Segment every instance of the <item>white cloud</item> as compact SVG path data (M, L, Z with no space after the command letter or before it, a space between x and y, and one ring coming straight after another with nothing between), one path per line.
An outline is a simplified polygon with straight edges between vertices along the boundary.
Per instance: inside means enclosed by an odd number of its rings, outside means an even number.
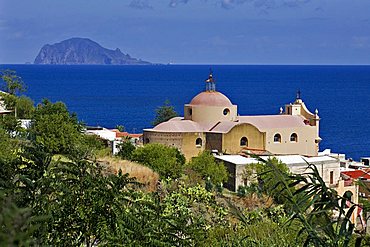
M137 9L153 9L153 7L149 2L149 0L132 0L129 5L129 7Z
M171 0L169 4L170 7L176 7L180 4L186 4L190 1L188 0Z
M239 5L247 3L252 3L254 7L258 8L271 9L283 7L297 7L303 4L305 4L311 1L312 0L220 0L221 4L221 8L222 7L226 9L230 9L237 5Z

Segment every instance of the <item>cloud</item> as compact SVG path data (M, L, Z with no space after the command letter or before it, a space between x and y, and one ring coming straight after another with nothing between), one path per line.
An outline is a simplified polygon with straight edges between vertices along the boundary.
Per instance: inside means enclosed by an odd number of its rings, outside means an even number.
M173 8L176 7L180 4L186 4L190 1L188 0L170 0L169 6Z
M239 5L246 4L250 4L256 8L262 11L284 7L291 8L298 7L304 4L311 2L313 0L203 0L203 2L214 4L220 6L225 9L231 9ZM153 0L132 0L128 7L139 9L153 9L151 2L156 2ZM191 0L169 0L168 6L172 8L176 8L180 5L188 4Z
M147 9L153 9L152 5L149 2L149 0L132 0L130 4L129 3L129 7L137 9L142 9L140 10Z
M238 5L249 3L253 4L253 6L257 8L270 9L274 9L282 7L290 7L290 8L294 7L298 7L311 1L312 0L220 0L221 2L221 7L222 7L226 9L230 9Z

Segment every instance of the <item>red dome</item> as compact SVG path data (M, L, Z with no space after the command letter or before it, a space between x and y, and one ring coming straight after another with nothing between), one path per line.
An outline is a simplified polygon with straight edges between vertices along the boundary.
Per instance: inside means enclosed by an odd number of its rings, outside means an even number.
M197 95L191 100L190 105L195 105L214 106L232 106L232 104L230 100L223 94L219 92L215 92L205 91L207 92L203 92Z

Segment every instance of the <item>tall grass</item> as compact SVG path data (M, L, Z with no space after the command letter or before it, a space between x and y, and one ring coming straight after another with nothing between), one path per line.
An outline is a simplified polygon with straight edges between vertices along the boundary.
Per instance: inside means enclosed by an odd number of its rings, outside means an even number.
M148 191L156 191L157 186L159 179L159 175L151 169L138 163L107 156L108 157L100 157L97 161L102 164L106 166L112 172L117 174L121 168L123 174L128 173L131 177L135 177L139 183L144 184L144 189Z

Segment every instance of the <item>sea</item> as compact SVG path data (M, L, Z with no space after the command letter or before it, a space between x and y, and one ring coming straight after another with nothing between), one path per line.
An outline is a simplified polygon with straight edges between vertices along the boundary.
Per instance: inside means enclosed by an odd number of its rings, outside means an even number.
M216 84L216 89L226 95L233 103L238 105L239 115L266 115L279 113L279 109L288 103L294 102L298 89L301 93L301 97L310 111L318 110L320 118L320 135L322 139L320 150L329 148L334 152L343 153L356 160L370 156L370 66L314 66L304 65L300 66L286 65L166 65L132 66L68 65L0 65L0 70L7 69L15 70L28 87L24 94L33 99L36 104L47 98L53 102L60 101L65 102L70 111L77 113L79 119L89 126L101 126L113 129L116 125L123 125L128 132L139 133L145 128L150 127L155 115L155 110L168 99L179 114L183 116L183 106L191 101L193 97L205 89L204 80L208 78L209 71L212 69Z

